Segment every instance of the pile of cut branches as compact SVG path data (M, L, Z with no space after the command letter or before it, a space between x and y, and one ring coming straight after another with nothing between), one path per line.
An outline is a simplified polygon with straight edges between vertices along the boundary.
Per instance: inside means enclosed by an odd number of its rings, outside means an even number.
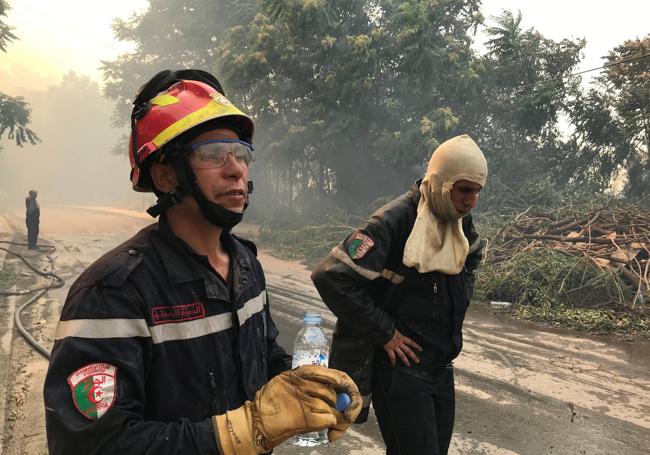
M618 303L627 303L632 309L637 302L649 301L650 293L650 213L637 206L628 205L623 207L603 207L591 210L581 210L573 208L547 209L531 208L521 213L497 230L487 251L486 264L497 265L535 251L539 254L539 249L549 249L553 252L576 258L581 258L608 276L619 277L626 286L625 290L619 289Z

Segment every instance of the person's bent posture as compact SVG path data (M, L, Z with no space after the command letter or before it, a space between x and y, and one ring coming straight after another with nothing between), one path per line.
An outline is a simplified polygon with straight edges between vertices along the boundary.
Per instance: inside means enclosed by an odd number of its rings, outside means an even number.
M348 372L358 385L367 405L372 401L379 426L389 455L435 455L447 453L454 425L455 399L452 360L460 353L462 346L462 325L472 293L475 270L481 259L482 243L474 228L470 212L476 205L479 192L485 184L488 164L478 146L464 134L446 141L432 154L425 179L416 183L411 190L375 212L362 228L349 235L314 271L312 278L325 303L338 317L331 350L330 365ZM365 405L361 421L368 409Z
M160 72L141 89L133 104L130 145L131 179L135 191L154 191L159 199L147 212L161 219L92 264L70 288L57 328L44 390L49 454L255 455L267 452L296 433L328 429L330 441L339 438L357 416L362 404L356 385L344 372L312 365L289 371L291 358L276 342L278 331L271 317L264 275L253 243L229 232L242 218L252 186L248 180L248 168L253 160L253 121L228 101L218 81L210 73L194 70ZM336 395L342 391L351 396L351 403L344 413L336 409Z

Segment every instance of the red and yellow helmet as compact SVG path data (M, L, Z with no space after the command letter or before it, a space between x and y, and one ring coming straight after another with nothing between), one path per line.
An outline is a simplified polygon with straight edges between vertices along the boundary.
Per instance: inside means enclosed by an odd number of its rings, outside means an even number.
M149 100L143 115L132 121L132 128L129 143L129 156L131 167L131 181L134 190L145 192L152 190L147 178L142 175L143 163L154 154L161 151L164 146L191 129L216 119L227 118L237 123L242 141L252 142L254 123L252 119L237 108L221 93L209 84L195 80L180 80Z

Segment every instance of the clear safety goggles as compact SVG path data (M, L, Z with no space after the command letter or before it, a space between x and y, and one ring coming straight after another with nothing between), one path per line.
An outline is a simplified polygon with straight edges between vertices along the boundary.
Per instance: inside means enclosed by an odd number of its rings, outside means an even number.
M214 139L188 145L193 155L198 160L200 168L218 168L224 166L229 153L239 163L248 166L254 161L253 148L252 144L236 139Z

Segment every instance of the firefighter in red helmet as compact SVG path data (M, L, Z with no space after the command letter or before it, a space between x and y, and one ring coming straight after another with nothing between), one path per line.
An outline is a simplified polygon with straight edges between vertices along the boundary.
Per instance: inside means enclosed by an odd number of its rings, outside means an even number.
M217 79L200 70L162 71L142 87L134 102L129 149L132 187L137 191L153 191L159 199L147 212L160 219L92 264L71 287L60 317L44 389L49 454L195 454L252 455L266 453L296 433L326 429L332 441L341 436L357 416L362 403L355 383L343 372L313 365L290 370L290 357L276 342L278 331L271 317L264 275L253 243L229 232L242 218L251 189L247 171L253 160L253 120L228 101ZM344 412L335 407L338 392L348 393L352 402Z

